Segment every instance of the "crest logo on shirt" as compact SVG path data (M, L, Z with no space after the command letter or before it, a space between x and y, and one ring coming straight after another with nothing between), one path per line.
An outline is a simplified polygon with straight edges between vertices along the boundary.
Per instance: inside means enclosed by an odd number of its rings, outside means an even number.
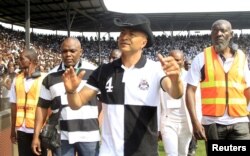
M141 80L141 81L138 87L142 90L148 90L149 86L149 83L145 80Z

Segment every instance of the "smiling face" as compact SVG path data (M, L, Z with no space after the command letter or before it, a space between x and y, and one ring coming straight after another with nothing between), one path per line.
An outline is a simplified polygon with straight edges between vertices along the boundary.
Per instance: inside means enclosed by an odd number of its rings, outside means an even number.
M211 35L212 43L215 48L216 51L220 53L222 53L228 46L229 48L230 41L233 36L233 34L232 30L231 25L228 21L224 20L219 20L215 22L214 23L212 26Z
M64 40L61 46L61 50L62 60L64 63L66 67L75 66L79 60L81 56L82 52L81 45L78 39L74 38L68 38Z
M118 44L119 48L122 52L123 53L135 53L142 50L146 45L147 43L147 35L143 32L141 31L128 28L123 28L121 32L118 40Z

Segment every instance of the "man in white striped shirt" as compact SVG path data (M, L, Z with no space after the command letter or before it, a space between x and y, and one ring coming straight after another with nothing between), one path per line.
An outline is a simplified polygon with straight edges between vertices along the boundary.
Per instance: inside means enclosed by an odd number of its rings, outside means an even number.
M81 45L78 39L70 37L64 40L61 46L62 59L62 63L58 66L51 70L45 78L42 84L40 96L36 113L36 121L35 130L32 148L37 155L39 153L40 145L39 134L47 116L48 108L52 109L52 113L58 112L59 108L62 106L68 105L68 102L63 82L61 77L64 72L67 68L72 67L77 71L82 70L86 70L87 77L86 77L82 79L80 84L78 88L81 89L85 84L87 78L92 72L96 67L92 64L88 62L81 60L81 56L82 52ZM96 97L88 102L85 106L78 110L73 110L69 107L64 107L61 112L60 120L61 140L61 147L53 151L52 151L54 156L67 156L74 155L76 150L78 156L97 156L99 152L99 142L100 138L98 120L98 109Z

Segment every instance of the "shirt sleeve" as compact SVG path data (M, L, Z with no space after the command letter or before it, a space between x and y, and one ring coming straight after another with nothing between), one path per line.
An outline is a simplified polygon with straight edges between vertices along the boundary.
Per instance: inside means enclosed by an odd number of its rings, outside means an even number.
M246 58L246 61L244 69L244 74L246 82L247 88L250 87L250 73L248 65L248 61Z
M185 78L187 83L194 86L198 86L201 80L201 70L204 65L204 54L203 52L199 54L193 59L191 66L191 68L189 69Z
M41 87L40 92L39 98L37 106L44 108L49 108L53 102L52 101L52 96L48 86L48 77L46 76L43 80Z
M99 86L98 82L100 81L101 77L101 73L103 66L102 64L101 66L100 66L95 70L93 72L89 77L87 81L87 82L86 86L91 88L97 91L98 93L99 91Z

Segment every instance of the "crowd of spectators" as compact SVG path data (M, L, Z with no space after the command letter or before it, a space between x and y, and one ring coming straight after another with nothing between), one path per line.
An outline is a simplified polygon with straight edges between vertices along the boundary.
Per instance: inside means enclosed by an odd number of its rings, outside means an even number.
M203 51L203 49L211 44L211 40L209 35L202 35L180 36L170 36L162 35L160 36L155 36L155 42L153 46L144 50L144 54L149 58L155 60L156 53L160 53L164 55L168 55L169 51L173 49L179 49L184 52L185 58L192 59L199 53ZM31 47L36 49L39 54L40 65L42 70L48 71L56 65L61 61L60 52L60 44L66 36L37 34L31 33L30 39L30 43ZM6 67L9 61L14 63L16 68L18 68L18 57L19 53L25 48L25 33L21 31L15 31L11 29L4 27L0 25L0 54L1 52L6 65ZM77 37L80 41L84 50L84 55L83 57L87 60L96 64L108 62L108 58L110 51L117 48L116 39L111 38L109 39L102 38L102 40L100 41L93 37L89 38L82 36ZM243 50L250 57L250 34L244 34L238 36L237 33L232 40L238 44L239 48ZM248 58L250 63L250 58L248 56Z

